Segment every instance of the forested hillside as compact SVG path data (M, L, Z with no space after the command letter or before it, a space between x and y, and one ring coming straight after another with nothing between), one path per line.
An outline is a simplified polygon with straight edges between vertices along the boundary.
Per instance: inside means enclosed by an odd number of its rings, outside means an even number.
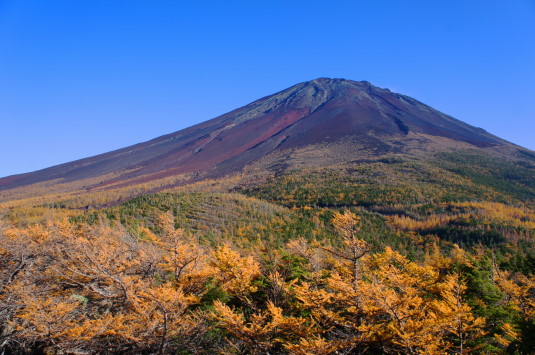
M535 207L534 164L530 157L511 161L473 152L441 153L424 160L397 154L348 164L288 170L257 179L232 177L151 194L114 204L121 190L101 191L97 196L55 196L54 200L32 199L4 203L0 228L0 346L3 352L56 353L221 353L236 354L423 353L510 353L527 354L535 352Z

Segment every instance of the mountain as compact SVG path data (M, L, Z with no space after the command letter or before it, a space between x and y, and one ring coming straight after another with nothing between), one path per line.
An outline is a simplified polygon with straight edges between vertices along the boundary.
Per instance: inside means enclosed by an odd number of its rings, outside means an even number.
M204 123L124 149L30 173L0 179L0 286L0 353L227 353L314 354L451 353L535 354L535 154L439 112L411 98L362 82L337 79L319 79L302 83Z
M328 161L353 161L360 158L392 153L419 153L443 151L459 148L474 148L501 155L524 150L491 134L446 115L410 97L379 88L365 81L360 82L342 79L321 78L298 84L206 122L126 148L29 173L0 178L0 196L9 190L31 186L63 186L64 190L100 188L107 186L125 186L152 182L175 176L182 176L182 183L217 177L240 170L252 163L273 170L288 169L288 161L307 151L316 153L301 156L300 164L310 166L321 165Z

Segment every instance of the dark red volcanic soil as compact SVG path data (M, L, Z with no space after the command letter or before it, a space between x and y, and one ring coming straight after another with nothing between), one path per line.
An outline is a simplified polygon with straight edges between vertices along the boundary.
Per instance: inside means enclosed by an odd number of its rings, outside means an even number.
M443 114L411 98L376 87L367 82L322 78L300 84L198 125L142 143L111 152L33 172L0 179L0 190L4 190L59 178L61 182L69 182L95 177L114 172L135 170L108 182L134 178L145 181L177 174L201 171L229 171L238 170L250 163L272 152L324 142L334 142L348 136L358 137L362 142L368 139L371 145L383 144L377 137L403 137L412 132L444 137L482 147L507 144L508 143L486 132Z

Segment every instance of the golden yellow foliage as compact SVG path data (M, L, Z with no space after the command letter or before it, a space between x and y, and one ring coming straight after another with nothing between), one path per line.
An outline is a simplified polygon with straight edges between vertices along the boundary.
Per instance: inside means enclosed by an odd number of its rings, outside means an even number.
M211 263L218 271L216 278L222 289L230 294L245 298L249 293L255 292L258 288L252 283L260 274L260 265L251 256L243 257L237 252L232 249L229 245L224 245L213 251L213 259Z
M199 302L199 298L191 289L203 288L203 284L192 287L183 287L199 281L197 269L183 271L191 278L184 282L166 278L167 272L165 267L171 251L158 247L157 243L135 240L121 227L111 228L107 225L81 226L62 221L43 226L36 225L25 228L12 228L5 231L0 239L10 259L6 275L0 295L0 304L11 310L10 324L20 340L30 342L53 341L58 350L66 352L87 349L106 351L110 348L121 351L132 347L133 341L138 349L155 349L162 352L173 342L180 338L186 343L207 329L203 318L190 311L190 307ZM203 269L199 262L198 269Z
M232 343L233 348L243 347L249 353L263 353L283 342L282 338L295 334L303 336L309 333L305 319L287 316L283 316L282 309L269 302L265 311L253 314L248 321L241 315L219 301L214 302L214 316L218 323L226 329L238 339L240 343Z

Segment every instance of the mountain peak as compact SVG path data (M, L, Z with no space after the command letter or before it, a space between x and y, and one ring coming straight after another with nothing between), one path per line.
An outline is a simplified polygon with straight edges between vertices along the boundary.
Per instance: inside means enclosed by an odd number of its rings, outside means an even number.
M367 81L356 81L339 78L331 78L322 77L300 83L267 97L254 102L252 106L259 105L255 108L263 112L270 112L281 105L294 108L309 108L310 114L326 103L334 99L356 100L370 98L368 94L376 91L387 92L391 91L378 88Z
M310 96L315 97L319 92L323 92L325 94L319 96L325 99L331 99L334 97L344 97L348 98L361 97L361 98L367 96L362 93L391 93L391 91L387 89L383 89L376 86L367 81L355 81L342 78L333 78L322 77L297 84L281 92L289 95L296 95L296 91L298 96Z
M429 137L436 136L441 145L454 148L459 143L477 148L482 148L510 144L496 137L435 110L412 98L379 88L366 81L355 81L344 79L323 77L298 84L206 122L142 143L115 151L31 173L0 179L0 189L9 189L39 182L56 181L65 183L96 178L103 184L116 184L122 181L126 184L146 182L177 175L216 176L241 169L268 156L273 156L306 149L314 149L334 143L338 145L349 144L347 151L357 152L356 141L360 150L379 155L388 152L399 152L417 149L424 150L424 146L433 142ZM317 163L312 160L304 163L313 166ZM444 146L434 146L436 150L444 150ZM354 155L346 159L355 159Z
M346 81L346 79L340 78L335 78L322 77L308 81L310 83L314 83L319 85L332 84L339 84Z
M342 88L352 87L362 89L360 88L365 88L374 87L370 82L366 81L355 81L342 78L333 78L321 77L316 79L315 79L301 83L305 86L316 86L323 89L328 90L336 90Z

